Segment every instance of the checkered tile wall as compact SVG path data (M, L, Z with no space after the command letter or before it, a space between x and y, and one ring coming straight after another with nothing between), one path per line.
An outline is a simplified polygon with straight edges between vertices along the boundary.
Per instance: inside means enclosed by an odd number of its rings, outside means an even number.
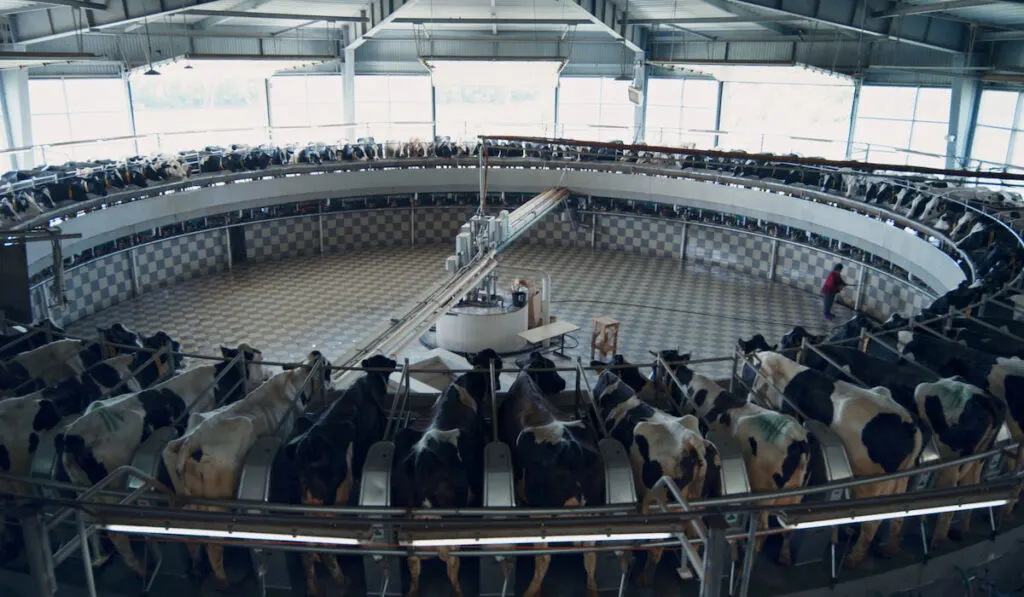
M130 267L130 257L127 251L93 261L66 271L66 293L68 300L68 309L63 315L64 324L70 323L130 298L132 293ZM52 279L43 283L52 285Z
M476 206L456 206L454 207L420 207L416 209L415 219L416 243L421 244L447 243L454 247L455 237L461 225L467 222L476 210Z
M319 229L317 216L311 216L261 222L245 225L246 258L251 261L260 261L314 255L319 254Z
M590 246L590 229L574 229L573 224L567 220L563 221L561 213L550 213L521 236L517 242L524 244L533 244L552 247L571 247L584 248Z
M771 256L771 241L763 238L728 230L698 226L691 223L688 228L687 257L697 262L726 266L755 276L767 277Z
M885 320L892 314L897 312L905 316L910 316L919 312L933 301L933 297L921 290L917 289L895 277L868 270L866 277L861 307L863 311L878 319Z
M324 252L358 249L380 246L409 246L410 238L411 215L408 209L385 210L387 209L324 214Z
M682 223L650 217L616 214L599 214L597 218L596 249L630 252L653 257L677 257L681 235Z
M225 230L213 230L172 238L138 247L136 260L141 293L169 286L175 283L225 269L227 265Z

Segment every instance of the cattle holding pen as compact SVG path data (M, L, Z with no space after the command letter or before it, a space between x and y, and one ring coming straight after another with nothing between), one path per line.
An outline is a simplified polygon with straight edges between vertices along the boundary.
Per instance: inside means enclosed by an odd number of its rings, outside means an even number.
M5 323L0 352L0 495L3 507L3 559L24 560L37 582L54 584L58 565L80 557L85 587L95 596L94 568L120 558L145 590L170 569L213 583L229 593L244 584L263 597L280 584L313 596L332 590L416 597L436 562L452 595L563 595L544 578L572 576L588 596L628 593L654 584L659 562L672 559L673 577L706 597L751 594L759 567L815 564L832 584L869 559L875 534L881 556L897 557L905 525L915 527L925 556L970 533L972 517L994 535L1018 528L1024 461L1024 325L1015 318L1024 265L1020 195L970 184L1016 176L830 163L793 156L767 156L521 138L497 138L468 143L439 139L291 147L215 148L180 155L82 163L4 174L6 189L0 209L10 232L50 226L96 209L157 196L165 184L185 188L210 175L353 163L399 168L428 162L480 168L484 198L486 168L496 163L625 168L728 184L753 184L891 222L931 241L958 262L967 280L917 314L878 322L859 314L820 337L798 326L781 338L739 338L731 355L702 354L700 346L650 346L650 361L631 364L621 357L558 365L541 350L517 360L490 350L467 355L465 369L422 370L401 359L396 339L416 331L444 302L412 311L382 334L340 358L312 349L302 362L269 362L256 345L222 346L220 356L190 354L164 331L111 326L92 338L73 337L54 321ZM411 376L418 373L444 373L448 384L437 394L413 392ZM492 255L480 254L455 279L472 280ZM732 369L727 379L711 379L700 368L725 361ZM450 282L435 293L446 300L465 287ZM289 557L301 562L299 574L281 573ZM225 554L233 548L245 554L241 567ZM612 209L596 200L580 208ZM502 389L502 373L516 381Z

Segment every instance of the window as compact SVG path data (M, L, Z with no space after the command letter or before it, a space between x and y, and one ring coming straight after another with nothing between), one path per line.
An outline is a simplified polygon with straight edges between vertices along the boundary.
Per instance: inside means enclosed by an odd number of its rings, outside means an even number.
M355 77L355 117L357 124L356 137L371 136L378 140L418 138L432 139L433 119L431 100L432 88L429 76L370 75Z
M1024 111L1020 107L1021 101L1019 92L995 90L984 90L981 97L971 149L971 159L980 161L981 169L1002 169L1006 163L1024 168L1024 137L1021 133L1024 128Z
M631 82L616 80L612 78L584 77L562 77L559 83L559 130L556 136L584 140L633 142L635 105L629 101L628 92Z
M720 137L719 143L723 148L755 152L792 153L830 158L841 158L845 156L854 86L847 84L836 85L787 83L753 83L725 82L723 86L721 128L729 134Z
M864 86L861 91L855 128L853 157L872 162L894 163L930 167L944 167L947 148L948 125L951 101L951 90L944 88Z
M270 122L273 129L274 142L286 143L329 140L328 137L344 137L341 126L344 122L343 105L343 77L335 75L302 75L298 76L278 76L270 78Z
M694 131L712 131L716 129L719 83L715 80L650 78L647 85L646 142L653 145L682 146L692 145L702 148L714 148L715 134Z
M43 145L131 136L131 121L124 82L120 79L32 79L28 82L34 144ZM61 163L66 161L124 157L135 153L134 144L131 140L121 140L49 147L45 151L45 157L40 150L37 157L38 162Z
M195 149L208 145L257 144L267 142L266 73L259 73L230 65L212 72L200 74L200 69L190 70L161 68L162 76L134 75L130 81L138 135L152 135L140 140L140 152L172 152Z

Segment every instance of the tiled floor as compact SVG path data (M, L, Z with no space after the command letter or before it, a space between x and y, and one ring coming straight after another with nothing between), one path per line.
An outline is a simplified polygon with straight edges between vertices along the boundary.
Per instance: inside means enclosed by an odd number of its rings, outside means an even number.
M247 265L144 295L84 319L70 327L73 333L90 336L97 326L119 321L132 328L149 333L162 329L181 341L186 351L217 355L219 345L234 345L244 340L263 350L267 360L298 360L315 347L335 359L412 305L416 298L444 277L443 259L452 249L447 244L406 249L381 249ZM502 256L503 263L544 268L552 276L553 313L559 318L582 326L576 337L588 361L590 318L607 314L621 321L620 351L632 361L648 361L648 350L679 347L699 358L730 355L737 338L759 333L774 339L796 324L824 332L819 297L719 267L690 263L681 268L677 259L654 259L631 254L524 245ZM724 375L729 369L726 363L706 369L709 374ZM418 346L408 351L412 356L425 350Z

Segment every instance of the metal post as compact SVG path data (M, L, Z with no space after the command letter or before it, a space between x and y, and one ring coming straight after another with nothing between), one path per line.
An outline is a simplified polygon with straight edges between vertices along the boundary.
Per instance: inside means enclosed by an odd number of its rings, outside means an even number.
M594 250L596 249L596 234L599 220L598 215L595 211L593 214L593 222L591 228L591 234L590 239L591 249Z
M759 517L755 514L749 514L750 519L745 553L739 593L738 597L747 597L749 591L750 579L752 571L755 552L756 535L758 528Z
M135 298L140 295L140 287L138 274L137 257L135 249L131 248L126 252L127 256L131 282L131 287L132 297Z
M226 250L227 260L228 269L231 270L233 265L232 249L229 228L224 228L224 237Z
M703 577L701 585L700 597L719 597L721 593L723 566L728 554L729 548L725 536L725 521L719 516L714 516L709 520L707 541L705 545L703 564Z
M52 551L47 533L38 512L34 512L20 518L26 553L31 573L40 597L50 597L56 594L57 589L52 558Z
M325 244L324 233L324 224L323 220L324 202L322 199L318 204L318 214L317 218L318 222L318 231L319 253L323 257Z
M418 192L413 195L410 208L410 246L415 246L416 242L416 207L418 204Z
M93 575L91 554L90 549L83 512L79 510L76 517L78 534L85 573L86 587L88 591L89 597L97 597L95 582Z
M769 282L774 282L776 273L775 274L777 260L778 248L778 240L773 238L771 242L771 249L769 265L768 278Z
M688 241L688 237L689 223L684 221L682 228L681 234L679 254L679 258L681 263L686 260L686 253Z
M854 311L859 312L860 311L865 291L867 268L866 264L861 264L859 275L858 277L857 290L855 298Z

